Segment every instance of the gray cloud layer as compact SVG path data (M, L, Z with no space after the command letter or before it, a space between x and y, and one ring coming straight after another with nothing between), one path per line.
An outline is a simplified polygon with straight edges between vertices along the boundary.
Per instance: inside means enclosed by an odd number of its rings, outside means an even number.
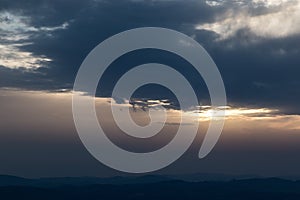
M100 42L112 35L131 28L146 26L157 26L175 29L193 37L207 49L217 64L222 74L228 94L229 102L233 104L280 108L285 113L300 113L298 102L300 97L299 88L300 39L298 19L296 11L290 15L287 11L287 5L290 10L297 9L299 1L288 2L284 1L241 1L233 3L233 1L86 1L48 1L0 1L0 13L9 13L13 16L20 18L23 29L31 28L31 32L18 32L19 36L26 33L26 37L11 42L23 44L16 47L18 52L30 52L29 58L37 59L33 65L42 65L37 68L28 66L26 70L3 65L0 69L0 87L15 87L27 89L50 90L55 90L64 88L71 89L77 71L81 63L90 50ZM107 77L119 76L134 65L152 61L168 64L185 73L201 96L207 97L205 86L198 77L194 77L192 71L186 62L164 52L150 52L134 52L127 58L121 58L113 64L112 69L107 73ZM149 87L147 94L155 91L155 95L165 93ZM1 39L0 44L7 48L11 45ZM39 58L48 58L51 62L40 63ZM107 91L111 88L114 81L107 85ZM1 49L1 56L6 56L5 50ZM266 27L269 19L272 26ZM3 19L0 23L8 23ZM276 21L276 16L281 21ZM281 31L287 33L282 35ZM67 22L68 26L63 27ZM286 22L284 17L286 13Z

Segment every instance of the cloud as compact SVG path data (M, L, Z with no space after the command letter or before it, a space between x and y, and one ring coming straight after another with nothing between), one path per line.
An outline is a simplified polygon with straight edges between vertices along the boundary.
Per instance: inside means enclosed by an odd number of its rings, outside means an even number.
M26 45L27 43L16 43L7 45L0 44L0 50L1 56L0 65L1 65L5 67L13 69L18 68L32 69L36 69L40 67L45 66L46 63L52 61L51 59L46 57L47 56L35 56L30 52L20 50L19 47Z
M263 6L270 7L279 6L286 3L291 2L291 0L252 0L253 4L256 6Z
M215 32L219 35L219 39L222 40L227 39L234 36L241 30L248 30L256 36L264 38L281 38L290 36L300 34L300 1L287 1L283 0L279 1L259 0L253 0L253 4L242 6L238 9L234 8L227 11L225 15L219 17L215 22L211 23L206 23L196 26L196 29L202 29L211 31ZM267 12L259 13L255 13L256 10L261 9L262 6L269 8ZM276 6L276 9L272 8Z
M256 30L257 34L248 28L252 19L267 19L258 17L276 16L288 9L293 9L296 3L270 1L266 3L257 1L216 1L219 5L212 6L203 1L134 1L53 1L13 1L3 0L0 7L1 13L8 13L13 24L8 25L4 14L1 23L6 23L7 29L16 32L12 34L6 34L0 42L5 51L0 52L7 58L11 55L10 66L6 63L0 69L0 87L12 87L33 90L56 91L62 89L71 89L78 69L86 56L96 45L114 34L133 28L148 26L155 26L173 29L191 36L205 47L216 63L222 75L225 85L229 102L238 107L257 107L279 109L290 114L300 113L300 107L298 101L300 94L297 90L300 86L299 78L300 46L300 35L288 33L285 37L275 37L271 28L266 32L272 35L262 37L262 29ZM155 62L171 66L187 77L199 97L199 101L209 104L209 95L204 82L193 70L189 63L175 55L171 55L162 51L143 50L129 53L116 60L109 68L101 81L104 90L98 90L97 96L109 97L116 81L123 74L134 66L151 62ZM194 29L199 25L220 23L228 18L231 24L237 15L249 16L238 24L237 28L229 26L230 30L234 30L231 34L220 40L222 36L211 30ZM140 98L161 99L171 99L175 102L174 96L167 90L147 87L136 96ZM239 29L243 24L247 24L246 28ZM288 16L286 20L293 20ZM285 27L285 23L278 23ZM279 26L279 30L286 31ZM267 23L261 20L261 24ZM299 26L293 26L295 30ZM25 71L25 65L29 65ZM1 34L6 32L1 30Z
M206 0L205 3L210 6L214 7L215 6L219 6L223 5L224 1L222 0Z
M1 54L0 65L5 67L13 69L19 68L32 69L36 69L46 65L53 60L44 55L36 55L32 52L23 49L21 48L32 44L30 39L40 34L49 34L50 37L52 32L58 30L65 29L68 27L68 23L64 23L60 26L48 27L47 26L41 27L35 27L30 24L30 17L28 17L5 11L0 13L0 37L1 35L0 44L0 56Z

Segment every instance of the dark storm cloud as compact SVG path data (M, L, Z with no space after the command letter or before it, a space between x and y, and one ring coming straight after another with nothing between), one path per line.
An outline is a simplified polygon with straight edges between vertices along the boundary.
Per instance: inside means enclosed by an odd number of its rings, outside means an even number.
M298 76L300 72L300 35L290 35L280 38L272 38L257 36L246 28L240 29L231 37L221 40L217 40L219 35L212 31L194 29L198 25L204 23L212 23L229 10L237 9L241 5L226 1L220 6L209 6L203 1L37 1L0 1L2 10L29 16L31 26L40 27L58 26L66 22L70 25L65 29L56 30L50 33L42 32L33 35L28 39L33 44L23 45L20 49L31 52L35 55L44 55L53 60L47 67L38 68L33 73L18 69L0 68L2 87L15 87L28 89L51 90L56 90L60 88L71 88L77 71L85 56L99 43L112 35L128 29L147 26L156 26L174 29L193 37L204 46L213 58L221 71L227 91L229 102L233 104L252 106L274 107L282 109L285 113L300 113L300 107L298 103L300 96L298 90L300 83ZM114 75L118 76L135 65L150 61L161 61L178 69L188 65L171 55L160 52L137 53L136 57L132 56L126 60L121 58L107 75L109 78ZM275 12L279 7L266 8L265 6L256 6L250 5L247 11L253 16L260 15L270 12ZM197 81L195 77L189 77L197 90L201 95L207 91L204 84ZM183 68L186 75L193 74L191 69ZM161 55L167 56L164 60ZM117 69L122 66L122 70Z
M246 30L242 30L233 38L212 45L208 43L207 49L217 64L222 74L226 87L229 101L234 102L241 105L246 104L255 106L272 107L272 106L279 107L286 112L292 114L299 113L300 109L298 102L300 98L300 93L297 91L300 85L300 80L298 75L300 71L299 65L300 61L300 36L292 36L280 39L273 39L259 38L249 34ZM246 42L254 38L260 41L256 43Z

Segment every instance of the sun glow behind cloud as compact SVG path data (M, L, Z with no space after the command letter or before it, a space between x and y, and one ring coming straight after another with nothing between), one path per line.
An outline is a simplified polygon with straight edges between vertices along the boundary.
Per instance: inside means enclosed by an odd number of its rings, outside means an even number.
M199 110L198 111L188 112L193 116L198 117L200 121L205 121L212 120L210 119L216 120L221 117L225 116L225 119L245 118L249 118L256 119L260 118L262 119L267 117L271 117L279 111L279 110L274 109L262 108L253 108L233 107L228 106L224 107L213 108L210 106L201 106Z
M60 123L63 129L73 130L73 128L63 128L65 125L70 126L72 120L71 105L72 92L64 92L54 93L34 91L24 91L8 89L1 89L0 92L1 110L3 110L1 118L4 122L0 128L4 126L13 123L18 122L20 126L18 127L22 128L22 123L25 122L26 127L36 127L36 119L40 124L39 126L55 123L58 118L62 120L58 122ZM168 119L167 127L177 126L181 115L187 115L190 117L190 121L187 125L196 125L200 120L200 126L206 126L213 116L217 118L216 111L226 109L225 124L225 130L233 130L238 133L240 129L246 129L253 130L253 134L259 133L259 130L293 131L300 130L300 115L288 115L282 114L278 109L262 108L232 107L211 108L210 106L202 106L193 110L185 111L174 109L167 109ZM116 130L113 127L113 119L109 117L111 104L121 109L125 106L132 108L132 105L128 103L117 103L110 98L94 98L97 112L102 112L104 123L112 130ZM149 120L148 110L144 111L141 107L137 107L134 111L131 108L131 114L134 120L140 125L146 125ZM28 113L30 109L32 114L30 120L21 113ZM18 98L22 103L20 105L17 100ZM158 104L158 101L152 101ZM16 105L12 104L13 101ZM86 97L90 98L94 97Z
M280 119L285 120L289 118L294 120L299 118L299 120L295 120L296 122L300 120L300 116L296 115L285 115L278 109L265 108L243 107L228 106L212 107L209 105L205 105L192 107L186 110L182 110L176 106L172 104L172 101L167 99L160 100L156 99L140 99L128 100L124 99L121 101L110 98L91 97L86 95L79 92L78 94L86 96L86 98L94 98L96 106L98 110L102 110L103 108L110 109L110 105L118 108L121 110L125 107L129 107L131 111L132 117L138 119L143 125L146 122L141 122L144 118L147 122L149 119L149 109L159 109L164 108L168 114L168 118L172 120L167 123L170 124L177 124L180 120L181 116L188 116L190 120L189 125L198 124L198 122L208 122L212 120L219 120L224 118L227 121L240 121L240 120L245 122L249 121L272 122L272 124L278 124L280 128ZM291 122L290 123L292 129L300 129L300 126Z

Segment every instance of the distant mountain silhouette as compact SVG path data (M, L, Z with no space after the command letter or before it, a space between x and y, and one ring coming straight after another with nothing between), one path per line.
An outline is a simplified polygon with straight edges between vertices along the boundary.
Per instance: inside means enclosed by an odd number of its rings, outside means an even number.
M16 176L0 175L0 186L31 186L46 187L68 185L75 185L81 186L81 185L104 184L131 184L152 183L165 181L178 180L189 182L210 181L229 181L235 179L241 180L240 179L260 178L254 175L248 175L238 176L219 174L213 174L197 173L199 174L169 175L155 175L133 176L125 176L127 177L118 176L106 178L92 177L69 177L49 178L29 179L17 177Z
M193 199L197 200L201 199L218 200L222 199L231 200L253 200L268 199L277 200L281 199L290 200L300 200L300 182L275 178L271 178L261 179L257 178L225 181L211 181L191 182L180 180L176 180L168 177L160 176L121 177L103 178L54 178L32 179L27 179L10 176L0 176L0 196L1 200L30 199L30 200L41 199L45 200L52 199L58 200L101 199L120 199L124 200L135 199L141 199L145 200L152 199L158 200L163 199L182 199L186 200Z
M117 176L108 178L88 177L73 177L51 178L28 179L16 177L14 176L0 175L0 186L25 186L48 187L53 187L70 185L75 186L89 185L102 184L112 184L116 185L120 184L124 184L151 183L172 180L175 178L170 178L166 176L153 175L139 176L133 176L125 177Z

